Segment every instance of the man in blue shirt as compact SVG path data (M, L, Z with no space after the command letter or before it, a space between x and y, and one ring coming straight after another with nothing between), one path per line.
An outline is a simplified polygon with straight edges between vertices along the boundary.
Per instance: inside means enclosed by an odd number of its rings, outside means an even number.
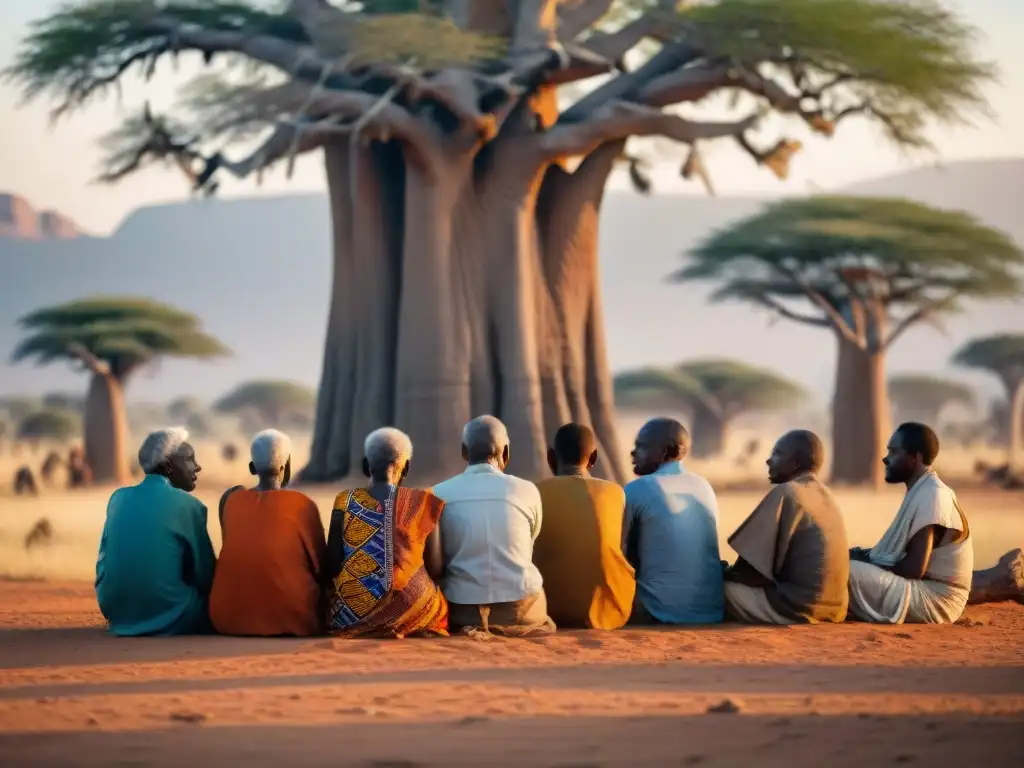
M724 610L723 571L719 553L717 526L717 502L713 489L704 478L687 470L682 461L688 451L690 440L688 432L678 421L659 417L644 425L637 436L632 454L634 472L640 477L625 486L626 506L623 534L623 550L636 571L637 589L632 623L704 624L722 622Z
M110 633L122 636L191 634L209 631L208 602L216 559L207 529L207 508L192 495L200 469L185 429L170 428L151 433L139 449L139 463L147 475L138 485L119 489L110 497L97 560L95 589L100 610L108 622Z

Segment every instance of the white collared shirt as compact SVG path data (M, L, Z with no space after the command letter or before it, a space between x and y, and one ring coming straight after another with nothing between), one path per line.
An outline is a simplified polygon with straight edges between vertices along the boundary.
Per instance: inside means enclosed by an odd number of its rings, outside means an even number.
M469 465L463 473L437 485L431 490L446 503L439 522L446 573L441 582L442 591L451 603L477 605L516 601L541 592L543 579L533 563L533 544L541 529L542 508L539 490L533 483L505 474L490 464Z

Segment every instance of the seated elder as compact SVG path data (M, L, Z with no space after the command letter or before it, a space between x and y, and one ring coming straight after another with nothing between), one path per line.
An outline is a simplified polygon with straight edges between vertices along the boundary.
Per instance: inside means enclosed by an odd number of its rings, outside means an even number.
M237 486L226 491L220 502L222 544L210 599L210 618L215 629L222 634L253 636L307 636L322 632L322 587L326 562L326 548L324 528L315 503L302 493L286 488L291 476L291 440L277 430L266 430L256 435L251 444L250 472L259 479L254 489Z
M722 564L719 555L717 524L718 507L714 490L704 478L688 470L683 463L690 446L689 433L679 422L665 417L648 421L638 433L632 455L634 472L640 477L625 486L626 506L623 535L625 555L636 571L637 588L632 623L704 624L722 621L724 608Z
M207 529L207 508L191 494L201 469L184 428L168 428L147 435L137 457L146 477L137 485L116 490L109 501L97 559L95 588L99 607L113 634L125 636L189 634L209 631L208 601L216 560Z
M939 439L929 427L918 423L906 423L899 426L888 442L886 456L883 460L886 483L904 483L907 491L894 520L877 544L869 550L850 550L849 607L852 616L865 621L894 624L907 623L953 623L960 617L967 603L972 583L973 550L968 521L952 490L941 481L932 466L939 452Z
M775 486L728 540L739 556L735 564L726 570L724 590L727 615L742 622L777 625L844 621L847 612L849 564L848 546L843 518L832 494L816 477L824 463L824 445L817 435L804 429L784 434L776 443L767 462L770 482Z
M593 431L582 424L567 424L559 428L548 451L548 464L555 477L538 482L544 517L544 525L534 545L534 559L543 579L549 614L559 627L615 629L625 624L630 616L636 587L634 572L622 552L622 531L625 502L624 491L619 485L592 477L589 472L598 457Z
M410 469L413 448L408 436L395 428L382 428L371 433L364 442L363 470L370 481L369 487L340 493L335 500L328 535L328 573L332 584L327 617L329 631L349 637L402 637L414 635L447 635L448 606L436 582L442 571L438 524L445 503L429 492L401 487Z
M535 484L504 473L509 460L509 440L505 425L494 416L481 416L468 423L463 431L462 454L468 466L464 472L436 486L433 491L445 501L445 512L441 519L441 541L444 558L444 576L441 583L449 604L452 629L478 629L508 636L524 636L554 632L555 626L549 617L540 573L533 562L533 546L541 528L542 512L540 494Z

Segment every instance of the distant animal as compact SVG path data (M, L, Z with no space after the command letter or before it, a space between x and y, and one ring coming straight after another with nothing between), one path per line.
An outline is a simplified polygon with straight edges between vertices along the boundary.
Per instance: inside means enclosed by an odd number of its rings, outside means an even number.
M31 469L27 466L22 466L15 472L14 483L14 493L17 495L38 495L38 489L34 475Z
M27 551L36 546L49 544L52 540L54 532L53 527L48 518L43 517L37 520L24 539L24 547Z
M997 466L990 465L980 460L975 462L974 469L975 474L981 475L983 482L1007 490L1019 490L1024 489L1024 476L1014 473L1008 464Z
M50 451L46 457L41 467L40 472L42 482L48 485L52 483L56 471L64 463L56 451Z
M236 461L238 454L238 448L232 443L225 443L222 447L222 457L224 461L230 463Z
M92 483L92 473L83 453L82 449L76 446L71 448L69 451L67 463L68 471L68 489L82 488Z

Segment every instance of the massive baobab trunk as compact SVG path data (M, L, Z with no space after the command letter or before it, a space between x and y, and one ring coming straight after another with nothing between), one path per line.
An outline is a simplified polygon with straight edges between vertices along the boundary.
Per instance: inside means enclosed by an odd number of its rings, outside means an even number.
M86 460L92 471L94 481L124 484L130 481L126 452L127 438L127 424L122 381L110 372L93 371L85 404L84 423L84 443Z
M835 392L833 397L832 432L833 438L831 480L837 483L882 485L884 470L881 462L891 430L891 421L886 382L884 353L862 349L839 336Z
M588 424L595 430L600 449L597 474L622 483L627 477L621 448L617 435L610 374L606 357L598 253L599 216L607 179L624 146L624 141L612 141L599 146L571 173L554 163L546 171L538 202L538 228L545 278L551 294L555 325L550 330L557 335L556 344L562 367L563 386L571 419Z
M610 376L605 355L597 259L597 220L604 183L622 144L602 146L572 174L564 172L540 151L529 110L507 119L501 134L481 148L447 146L442 163L420 157L413 148L376 142L352 159L345 145L327 145L326 156L335 241L332 301L311 460L303 475L309 481L336 479L357 470L363 437L372 429L390 423L408 432L414 443L413 471L416 482L435 482L459 470L461 429L468 419L487 411L506 421L512 444L511 471L532 479L546 474L545 449L555 429L570 419L593 425L602 449L601 474L619 480L626 478L615 430Z

